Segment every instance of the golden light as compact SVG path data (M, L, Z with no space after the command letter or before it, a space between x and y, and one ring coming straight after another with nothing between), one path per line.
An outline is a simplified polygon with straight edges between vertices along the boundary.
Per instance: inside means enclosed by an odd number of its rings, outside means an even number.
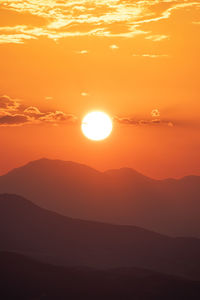
M82 129L83 134L89 139L96 141L99 141L105 139L111 134L112 130L113 127L111 118L105 113L100 111L94 111L89 113L83 118L81 127Z

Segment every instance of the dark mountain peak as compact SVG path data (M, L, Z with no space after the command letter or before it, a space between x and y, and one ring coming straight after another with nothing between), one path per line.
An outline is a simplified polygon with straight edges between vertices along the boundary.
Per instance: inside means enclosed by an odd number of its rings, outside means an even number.
M55 159L42 158L40 159L29 162L26 164L18 168L16 168L7 173L5 176L20 175L29 175L27 176L39 174L45 174L49 176L64 176L69 175L74 176L72 175L83 176L90 176L102 174L100 172L88 166L83 164L70 161L66 161Z
M65 161L57 159L51 159L44 157L42 157L42 158L31 161L24 165L24 167L26 166L28 167L33 166L37 166L41 167L39 166L52 165L57 165L61 164L66 165L81 165L81 164L70 161Z
M96 170L86 165L79 163L71 161L66 161L57 159L41 158L36 160L28 162L28 163L21 167L20 168L40 167L46 167L50 166L54 167L59 166L67 167L82 168L93 170L97 172Z
M154 180L150 178L135 170L131 168L125 167L118 169L112 169L105 172L108 175L114 177L120 177L126 179L128 178L130 180Z

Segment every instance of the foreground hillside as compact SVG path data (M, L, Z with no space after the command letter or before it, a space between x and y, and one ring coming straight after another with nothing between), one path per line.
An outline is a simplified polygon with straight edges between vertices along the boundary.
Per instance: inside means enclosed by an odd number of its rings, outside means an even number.
M192 279L200 280L200 240L191 238L173 238L140 228L133 226L124 226L73 219L48 211L37 206L22 197L14 195L0 195L0 250L20 252L46 262L69 266L84 266L104 269L124 267L135 267L144 268L168 274L181 276Z
M14 253L0 252L0 298L6 300L19 300L40 299L57 300L61 299L90 300L133 300L161 300L169 300L174 299L179 300L198 300L200 296L200 283L186 280L172 276L168 276L158 273L136 268L128 269L116 269L101 271L84 268L69 268L54 266L35 261L22 255Z

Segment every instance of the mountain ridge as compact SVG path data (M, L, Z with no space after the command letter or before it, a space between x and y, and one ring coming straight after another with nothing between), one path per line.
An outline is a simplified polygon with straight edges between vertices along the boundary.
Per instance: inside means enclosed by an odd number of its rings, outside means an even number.
M12 193L17 194L29 199L34 203L40 206L57 212L70 217L75 218L100 221L109 223L129 225L134 225L152 230L169 235L178 236L192 236L200 237L200 222L199 218L200 210L200 177L196 176L190 176L179 179L154 180L143 175L132 169L126 168L101 172L85 165L72 162L65 162L58 160L41 159L18 168L0 177L0 193Z
M199 178L200 176L200 175L194 174L190 174L178 177L168 177L160 179L146 175L139 171L133 168L127 167L128 166L123 167L107 169L103 171L101 171L93 167L89 166L85 163L75 162L76 161L57 159L53 159L45 157L41 157L41 158L26 162L20 166L13 168L4 173L0 175L0 177L4 176L14 171L22 168L27 166L27 167L31 165L36 164L40 162L53 162L64 163L73 165L77 165L91 169L99 173L104 173L116 171L121 171L126 170L139 175L142 176L143 176L152 180L158 181L173 180L177 181L186 178L191 178L189 177L195 178Z
M75 219L65 217L32 204L27 200L15 195L0 195L0 238L1 242L0 249L2 251L17 252L44 262L64 266L74 266L89 267L102 269L136 267L195 280L200 280L200 239L186 238L173 238L154 232L133 226L115 225Z
M60 299L81 299L90 300L95 299L99 300L103 299L108 300L134 299L165 300L177 299L188 300L197 300L200 293L200 283L195 281L187 280L179 277L167 275L149 270L135 268L125 269L98 270L87 268L76 268L62 267L43 263L20 254L7 252L0 252L0 266L1 270L0 281L0 297L3 299L19 299L23 300L32 299L46 299L51 300Z

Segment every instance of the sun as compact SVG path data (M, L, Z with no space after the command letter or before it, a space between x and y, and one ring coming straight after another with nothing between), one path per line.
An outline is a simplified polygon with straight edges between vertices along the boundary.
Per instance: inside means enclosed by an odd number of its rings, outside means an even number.
M94 111L89 113L83 118L81 128L83 133L88 139L96 141L104 140L105 139L111 134L113 126L111 118L105 113L100 111Z

